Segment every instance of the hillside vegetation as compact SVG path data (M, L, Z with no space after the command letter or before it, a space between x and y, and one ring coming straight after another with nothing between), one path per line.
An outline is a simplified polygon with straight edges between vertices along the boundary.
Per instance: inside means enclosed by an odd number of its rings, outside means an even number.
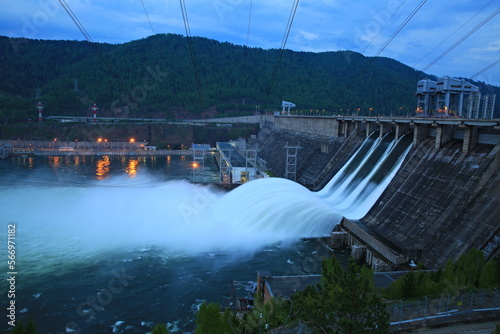
M324 52L320 53L284 51L276 76L273 75L280 50L275 49L267 50L234 45L204 38L191 38L197 66L194 71L186 37L172 34L159 34L147 38L117 45L76 41L55 41L0 37L0 124L23 122L29 118L36 119L35 102L41 100L45 105L44 115L91 116L91 103L98 103L99 115L119 117L191 118L273 111L279 108L282 100L293 101L297 106L297 110L324 110L335 114L360 109L360 114L373 108L373 113L383 114L412 112L417 104L414 94L417 81L428 76L394 60L386 58L372 59L351 51ZM476 83L485 92L500 92L499 88Z

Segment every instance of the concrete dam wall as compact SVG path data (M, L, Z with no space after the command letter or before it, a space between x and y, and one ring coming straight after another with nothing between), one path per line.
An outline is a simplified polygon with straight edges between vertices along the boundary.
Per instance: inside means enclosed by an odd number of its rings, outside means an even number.
M461 152L462 142L453 140L437 150L434 146L433 139L426 139L412 151L397 175L376 204L360 222L369 227L377 234L391 242L403 254L418 251L418 255L412 254L428 268L435 268L443 266L449 258L456 258L473 247L484 250L487 255L498 251L498 245L494 245L495 237L500 237L499 229L500 223L500 144L493 147L486 145L479 145L466 155ZM489 242L495 249L487 249Z
M259 155L268 162L268 166L277 176L284 177L287 158L285 146L300 144L297 159L296 181L313 190L319 190L341 168L360 146L367 134L377 129L382 133L393 131L400 134L407 133L414 136L414 145L396 176L366 216L356 222L345 222L346 230L361 231L358 243L370 248L393 266L399 264L389 259L399 258L401 263L410 259L423 262L426 267L435 268L443 266L449 258L456 258L474 247L482 250L488 258L498 255L500 243L500 144L497 140L500 135L499 127L491 124L474 125L453 123L419 125L418 120L414 122L392 122L327 119L317 119L318 126L314 126L314 120L288 117L276 117L273 127L264 127L260 132L257 139L261 151Z

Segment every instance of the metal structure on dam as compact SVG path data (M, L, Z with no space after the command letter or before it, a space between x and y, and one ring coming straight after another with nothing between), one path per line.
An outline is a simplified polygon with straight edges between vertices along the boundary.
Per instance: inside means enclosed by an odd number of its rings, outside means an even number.
M293 140L300 141L302 148L298 157L297 180L313 190L320 190L341 167L369 134L377 129L381 136L394 131L396 139L406 133L413 137L413 146L395 177L367 215L357 221L344 220L332 236L334 243L354 245L353 254L363 258L376 270L386 270L395 268L412 260L421 262L428 268L442 267L449 258L456 258L472 248L481 249L488 259L498 255L500 246L500 162L500 119L428 118L411 117L407 118L342 116L333 117L276 115L271 126L262 128L258 139L262 154L276 170L285 165L286 153L282 144ZM283 171L277 170L277 175L284 175Z

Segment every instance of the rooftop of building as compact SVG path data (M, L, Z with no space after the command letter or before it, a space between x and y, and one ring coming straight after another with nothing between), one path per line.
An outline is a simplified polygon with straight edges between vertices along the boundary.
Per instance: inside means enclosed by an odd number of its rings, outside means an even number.
M231 163L231 167L246 167L246 159L236 150L234 146L227 142L217 142L216 145L217 149L221 150L226 158L227 160L228 158L230 165Z

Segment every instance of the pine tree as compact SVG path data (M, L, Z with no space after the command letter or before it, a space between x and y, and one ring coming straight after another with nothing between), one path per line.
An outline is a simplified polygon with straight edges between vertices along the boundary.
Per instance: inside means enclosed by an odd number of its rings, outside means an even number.
M375 291L373 284L373 274L369 268L358 266L352 258L347 269L343 270L337 259L333 257L322 262L322 282L315 287L309 287L303 292L296 294L293 302L300 305L300 317L308 323L311 327L326 333L352 334L359 333L386 333L389 325L389 316L383 303Z
M231 327L227 320L222 317L220 313L220 306L215 303L203 303L200 307L196 320L197 326L194 334L219 334L232 333Z

